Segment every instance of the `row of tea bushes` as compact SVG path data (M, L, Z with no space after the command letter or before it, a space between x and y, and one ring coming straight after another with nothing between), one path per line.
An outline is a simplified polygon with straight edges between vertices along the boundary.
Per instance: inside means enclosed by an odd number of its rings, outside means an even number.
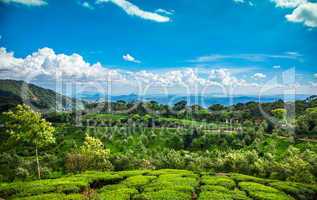
M0 197L5 199L26 200L84 200L88 199L99 200L190 200L194 199L201 200L270 200L315 200L317 196L317 186L290 182L283 182L269 179L265 179L239 174L223 174L213 175L206 173L197 173L185 170L165 169L161 170L143 170L112 172L88 172L81 174L66 176L61 178L24 182L0 183Z

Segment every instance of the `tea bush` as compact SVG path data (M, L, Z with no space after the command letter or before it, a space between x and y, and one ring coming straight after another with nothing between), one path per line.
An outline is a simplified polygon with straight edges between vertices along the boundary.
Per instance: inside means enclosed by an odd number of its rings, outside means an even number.
M257 200L292 200L293 198L278 190L274 188L257 183L247 182L241 182L240 184L239 182L239 187L243 190L247 192L251 197Z
M134 199L137 200L190 200L192 199L192 195L190 194L180 192L167 189L163 190L162 190L155 192L146 192L142 194L135 197Z
M212 176L214 177L210 176L203 176L202 179L202 183L208 185L218 185L223 186L229 189L233 189L236 185L234 181L228 177Z

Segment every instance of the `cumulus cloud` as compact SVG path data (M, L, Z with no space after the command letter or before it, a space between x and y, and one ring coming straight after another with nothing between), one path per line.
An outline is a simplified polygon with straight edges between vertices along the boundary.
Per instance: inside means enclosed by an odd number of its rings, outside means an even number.
M266 75L262 73L256 73L251 77L255 80L259 80L267 78L266 77Z
M124 55L122 56L123 60L130 62L139 63L140 63L142 62L138 60L129 54Z
M286 15L286 19L291 22L298 23L302 23L306 26L314 28L315 27L317 27L317 3L306 2L301 4L295 9L294 9L292 13L288 15Z
M276 4L276 7L287 8L295 8L301 4L308 2L305 0L270 0Z
M12 3L14 3L21 4L29 6L42 6L47 5L47 2L43 0L0 0L0 2L9 3L7 4Z
M80 5L85 8L92 10L95 8L88 2L86 1L80 4Z
M232 76L231 72L227 69L214 69L210 71L209 76L209 80L220 83L221 84L226 86L230 85L239 86L246 84L246 81L244 80L240 80L233 76Z
M97 0L96 2L100 4L101 3L106 3L110 2L118 6L124 10L128 15L140 17L140 18L153 21L162 23L165 22L169 22L170 20L170 18L166 16L161 15L154 12L145 11L141 9L137 6L126 0Z
M89 79L99 81L97 80L103 81L111 74L113 79L121 79L121 77L115 76L120 74L115 70L110 70L102 67L101 63L97 63L92 65L84 61L84 60L80 55L76 54L69 55L61 54L56 54L52 49L48 48L42 48L28 56L24 58L16 58L12 52L7 52L5 48L0 48L0 72L1 70L0 78L3 79L7 78L16 79L20 79L25 80L32 79L38 77L47 77L51 79L55 79L60 78L69 80L80 81L85 81Z
M187 92L205 91L207 93L217 92L217 88L234 89L233 92L240 93L256 94L262 85L258 84L256 79L252 82L247 81L239 77L239 72L235 71L237 69L227 69L223 68L211 69L204 68L204 69L188 67L184 68L155 71L141 70L143 71L130 71L118 69L108 68L100 63L91 64L86 61L78 54L72 54L68 55L60 53L56 53L53 49L47 48L43 48L23 58L16 57L13 52L9 52L4 48L0 48L0 79L8 79L23 80L34 83L40 86L55 89L49 86L61 81L73 83L77 85L79 90L83 88L95 88L100 85L101 90L106 90L107 86L111 83L113 94L124 94L133 92L138 93L145 90L149 93L154 92L157 94L165 92L161 89L165 88L176 93L188 94ZM264 75L254 75L260 78ZM155 88L160 88L156 91ZM91 91L98 91L94 89Z

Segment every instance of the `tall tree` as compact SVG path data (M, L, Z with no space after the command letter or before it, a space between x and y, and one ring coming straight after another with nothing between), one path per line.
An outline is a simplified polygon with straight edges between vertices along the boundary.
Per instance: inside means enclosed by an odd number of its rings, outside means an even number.
M28 143L34 146L36 159L37 167L38 178L41 179L41 174L38 149L46 146L50 144L55 143L54 131L56 130L52 127L51 123L42 118L41 114L32 110L29 106L25 105L17 105L13 111L6 112L4 113L5 119L5 126L11 137L17 141L20 141Z

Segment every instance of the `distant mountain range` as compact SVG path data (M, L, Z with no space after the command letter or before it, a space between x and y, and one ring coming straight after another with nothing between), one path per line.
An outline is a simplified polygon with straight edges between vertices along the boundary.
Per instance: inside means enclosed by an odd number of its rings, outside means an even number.
M72 110L73 108L80 109L84 108L85 103L89 102L104 101L108 100L107 96L99 93L83 93L76 95L77 100L58 93L52 90L43 88L23 81L9 80L0 80L0 112L7 110L18 104L24 103L30 105L34 108L43 111L53 111ZM155 101L162 104L172 105L182 100L186 100L189 105L197 104L205 107L214 104L230 105L240 103L246 103L251 101L260 102L273 102L281 99L285 101L289 101L294 100L292 96L275 95L273 96L264 96L259 99L257 96L239 96L227 97L219 95L197 96L189 95L191 96L173 95L150 95L142 96L135 94L130 94L128 95L123 95L111 96L109 100L115 102L121 100L128 102L139 101ZM295 100L301 100L306 99L310 95L295 95Z
M260 98L256 96L245 96L247 95L240 96L236 96L228 97L221 95L196 96L192 95L187 96L177 95L150 95L140 96L136 94L122 95L113 96L107 97L106 95L98 93L82 93L76 97L88 101L105 101L109 99L114 102L120 100L128 102L139 101L155 101L159 103L164 104L172 105L182 100L186 100L189 105L197 104L206 107L210 105L215 104L230 105L240 103L246 103L251 101L258 102L273 102L279 100L289 101L296 100L304 100L311 95L294 95L296 96L288 95L281 95L263 96Z
M23 81L9 80L0 80L0 111L4 111L8 109L13 107L18 104L24 103L29 105L36 109L40 109L41 111L64 110L70 110L75 107L78 108L83 108L83 102L79 101L79 102L72 98L59 94L52 90L42 88L33 84L29 84Z

